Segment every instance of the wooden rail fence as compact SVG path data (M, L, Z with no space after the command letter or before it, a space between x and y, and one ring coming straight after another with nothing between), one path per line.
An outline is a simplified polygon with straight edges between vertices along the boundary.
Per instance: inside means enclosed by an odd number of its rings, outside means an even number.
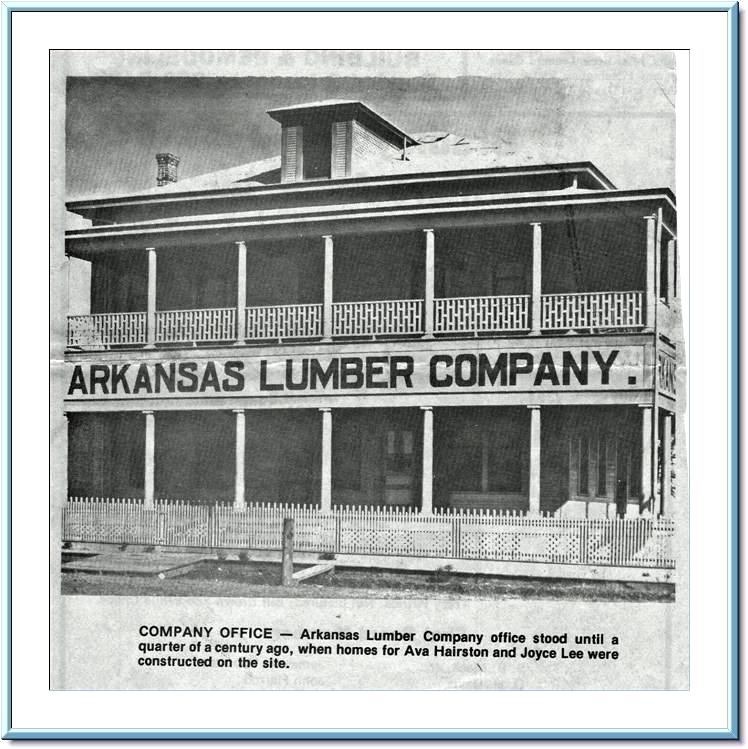
M239 511L230 505L212 505L173 501L157 501L154 508L146 508L140 499L71 498L63 512L63 540L67 542L97 542L251 550L280 550L283 519L291 516L295 521L294 550L320 553L403 556L456 559L533 562L672 569L675 565L673 550L674 522L669 519L579 519L467 510L445 510L427 516L409 508L347 507L324 513L315 506L269 503L251 504Z

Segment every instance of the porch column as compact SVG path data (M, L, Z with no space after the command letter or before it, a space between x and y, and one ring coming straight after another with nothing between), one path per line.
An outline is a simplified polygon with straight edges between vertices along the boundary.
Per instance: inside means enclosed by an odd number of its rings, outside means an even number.
M542 228L540 223L532 223L533 235L532 264L531 328L530 335L540 335L541 331L541 300L542 278Z
M333 331L332 307L333 303L333 239L332 235L324 235L324 280L323 303L323 335L322 340L329 343L332 339Z
M245 508L246 504L245 499L245 443L246 439L245 416L245 411L242 409L232 409L236 417L235 465L234 509L240 510Z
M155 458L155 428L154 411L142 411L145 416L145 459L144 482L144 507L148 509L154 509Z
M651 505L652 493L652 464L651 460L652 452L652 406L640 406L642 417L641 466L641 500L640 511L648 511L652 509Z
M435 266L435 241L433 229L424 229L426 241L425 256L425 278L424 301L424 338L429 339L434 338L434 288Z
M420 406L423 413L423 442L422 465L422 493L421 514L428 515L432 514L433 506L433 411L431 406Z
M529 405L531 419L530 428L530 470L529 475L528 498L529 502L528 511L530 515L540 515L540 489L541 447L540 432L541 426L540 415L540 406L536 405Z
M656 297L655 277L656 275L656 216L652 215L644 218L647 223L646 256L646 282L644 332L653 332L654 328Z
M145 348L154 348L156 340L156 295L157 261L156 250L153 246L145 249L148 257L147 272L147 304L146 327L146 343Z
M332 414L330 408L321 408L322 418L321 467L321 481L320 510L323 512L330 512L332 504L331 500L332 468Z
M663 431L661 441L662 488L657 511L658 516L663 515L670 511L671 493L671 489L672 453L671 449L672 429L672 423L673 415L666 411L663 421Z
M246 336L246 286L247 264L247 247L244 241L236 241L237 249L237 292L236 315L236 345L241 345L245 342Z

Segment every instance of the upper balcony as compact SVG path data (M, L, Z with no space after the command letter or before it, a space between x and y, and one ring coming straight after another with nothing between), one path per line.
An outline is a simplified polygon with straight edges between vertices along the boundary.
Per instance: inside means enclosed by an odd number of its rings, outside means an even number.
M68 317L67 346L74 349L97 350L105 348L203 346L321 340L326 341L368 339L624 333L654 330L656 301L669 305L675 286L675 243L656 226L656 216L639 219L576 220L354 235L303 237L283 242L244 242L201 249L175 246L99 253L90 257L90 313Z

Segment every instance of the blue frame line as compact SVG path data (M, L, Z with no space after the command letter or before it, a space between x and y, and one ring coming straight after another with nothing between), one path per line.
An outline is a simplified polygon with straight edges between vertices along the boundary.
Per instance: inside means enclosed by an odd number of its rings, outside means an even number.
M244 1L209 4L202 0L184 0L178 6L142 0L106 3L102 5L68 2L25 2L12 0L0 3L0 35L6 52L0 60L2 68L2 116L0 122L3 197L0 214L2 224L0 274L4 334L0 351L0 376L4 384L0 398L3 425L0 434L0 471L2 475L2 511L0 519L3 540L2 609L2 683L4 690L0 731L2 739L239 739L276 740L463 739L698 739L739 739L739 577L738 573L739 531L739 256L739 152L738 107L739 3L720 0L672 3L633 0L596 6L575 2L503 2L491 0L457 4L456 0L429 0L428 6L400 0L372 0L347 6L329 2L288 2L268 0L258 4ZM723 12L728 14L728 72L729 90L728 113L729 173L728 230L730 249L728 292L730 311L728 334L729 377L730 499L728 550L731 562L729 570L728 622L730 643L728 728L724 730L486 730L328 730L155 729L111 730L14 728L11 723L12 694L11 631L11 460L11 300L11 149L12 135L10 122L12 14L19 12L262 12L284 12L296 10L327 12L415 11L420 12L536 12L540 11L589 12Z

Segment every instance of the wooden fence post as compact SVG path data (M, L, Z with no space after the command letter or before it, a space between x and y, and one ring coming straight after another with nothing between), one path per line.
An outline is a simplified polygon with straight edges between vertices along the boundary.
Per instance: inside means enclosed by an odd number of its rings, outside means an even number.
M293 552L294 530L294 518L284 518L283 523L282 546L282 559L281 582L282 586L287 586L294 585L293 574Z

